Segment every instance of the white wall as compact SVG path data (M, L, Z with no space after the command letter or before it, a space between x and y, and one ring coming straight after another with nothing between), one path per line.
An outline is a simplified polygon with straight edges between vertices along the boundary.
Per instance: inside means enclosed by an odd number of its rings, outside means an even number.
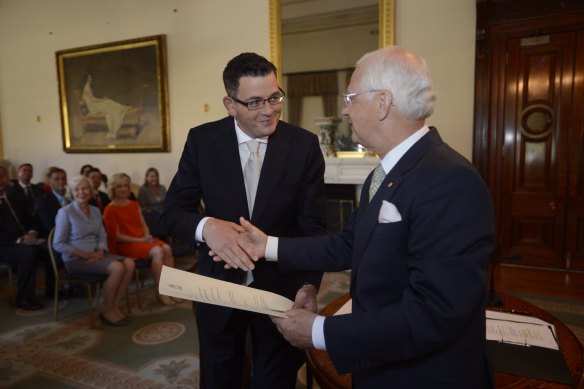
M476 0L396 0L396 44L411 49L424 58L427 62L431 72L437 97L434 114L427 120L427 124L436 126L444 140L470 160L472 156L474 93L475 37L476 19Z
M17 165L23 162L31 162L35 168L34 181L41 181L43 171L50 165L62 166L70 176L77 174L81 165L88 163L96 165L109 175L121 171L129 173L134 181L142 182L145 170L151 165L159 168L162 182L168 185L176 170L188 129L198 124L223 117L226 113L221 101L223 96L222 71L228 60L243 51L254 51L269 57L268 24L268 0L223 1L209 0L104 0L99 1L79 0L0 0L0 127L3 137L3 157ZM169 103L170 107L171 153L80 154L68 154L63 151L59 105L55 51L158 34L167 34ZM204 103L209 105L209 112L203 112Z
M0 127L3 137L3 156L14 163L31 162L35 167L35 181L42 181L42 170L51 165L62 166L73 176L85 162L96 165L108 174L124 171L140 183L144 172L150 164L159 168L163 184L168 184L175 171L189 127L225 116L225 111L220 100L224 94L221 78L222 69L230 58L243 51L254 51L269 57L268 18L268 0L227 1L223 0L101 0L0 0ZM55 59L55 51L158 34L166 34L168 47L171 153L101 154L68 154L63 152ZM447 142L470 159L472 148L475 10L475 0L396 0L396 43L412 49L428 60L438 95L436 110L429 123L437 126ZM203 112L203 104L209 104L209 112Z

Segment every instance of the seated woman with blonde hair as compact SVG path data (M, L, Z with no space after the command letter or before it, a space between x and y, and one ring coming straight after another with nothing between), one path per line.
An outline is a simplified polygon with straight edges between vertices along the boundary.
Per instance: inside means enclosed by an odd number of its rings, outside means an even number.
M104 298L100 316L104 323L114 326L119 326L127 324L127 319L119 308L119 304L132 278L135 267L134 260L121 256L108 253L107 238L100 210L96 207L89 205L89 200L93 198L93 186L87 177L81 175L73 178L70 182L70 190L74 201L59 209L55 220L55 230L53 238L53 246L55 250L61 253L65 268L68 272L87 274L108 274L103 289Z
M152 259L152 268L155 279L158 285L163 264L174 268L174 259L171 248L168 244L152 236L142 214L138 203L129 199L130 191L130 179L128 175L123 173L117 173L112 176L109 182L108 190L111 202L104 210L104 219L108 236L109 247L111 252L141 260ZM169 296L159 295L160 302L165 305L174 305L174 301Z

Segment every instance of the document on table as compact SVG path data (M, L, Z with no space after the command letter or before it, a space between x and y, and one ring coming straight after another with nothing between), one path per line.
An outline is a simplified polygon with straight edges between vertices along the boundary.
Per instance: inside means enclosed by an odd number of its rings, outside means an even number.
M292 308L293 301L274 293L195 274L174 268L163 266L159 284L159 293L165 295L210 304L245 310L280 317L286 317L285 312Z
M498 341L504 343L515 344L523 346L535 346L558 350L560 349L556 339L555 328L552 324L534 317L486 310L486 336L487 340Z

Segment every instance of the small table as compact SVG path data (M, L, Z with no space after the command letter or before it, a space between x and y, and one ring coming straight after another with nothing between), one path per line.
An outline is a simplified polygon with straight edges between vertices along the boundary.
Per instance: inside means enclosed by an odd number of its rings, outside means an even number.
M500 308L504 311L512 311L527 312L536 317L553 324L556 329L560 347L570 372L576 388L584 387L584 350L578 339L567 326L546 311L524 300L506 293L500 292L505 304ZM322 389L351 389L351 374L338 375L326 351L311 349L306 352L307 356L307 362L311 368L314 377ZM572 386L512 375L495 371L495 383L497 388L512 388L516 389L525 388L568 389ZM349 294L342 296L325 307L320 314L330 316L339 310L349 299Z

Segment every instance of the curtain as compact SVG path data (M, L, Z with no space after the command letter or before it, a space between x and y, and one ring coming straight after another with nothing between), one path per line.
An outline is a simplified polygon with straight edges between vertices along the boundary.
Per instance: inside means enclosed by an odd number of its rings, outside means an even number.
M337 116L337 100L338 92L337 71L325 71L323 72L314 72L306 73L288 74L287 94L288 106L289 122L293 124L299 125L302 114L302 99L307 96L322 96L323 100L324 116Z

